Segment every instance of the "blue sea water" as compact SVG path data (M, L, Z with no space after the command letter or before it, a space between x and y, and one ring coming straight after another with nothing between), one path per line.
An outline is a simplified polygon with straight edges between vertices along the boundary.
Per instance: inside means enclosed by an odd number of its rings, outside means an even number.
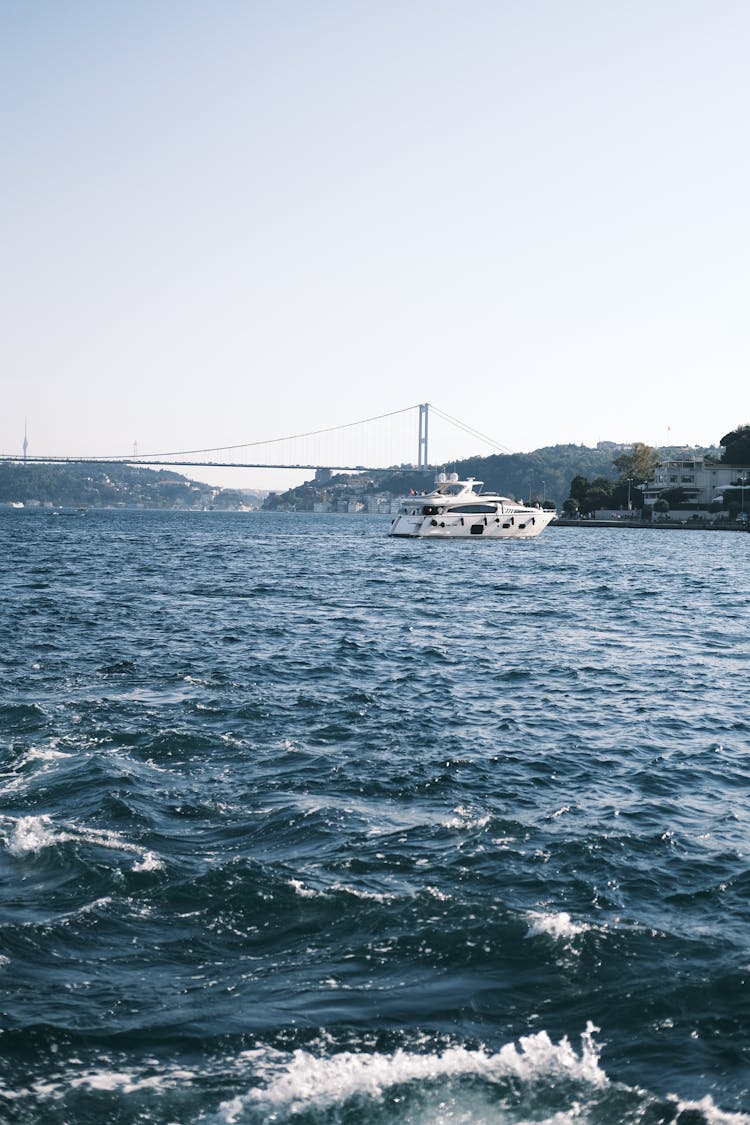
M750 535L686 531L548 529L537 541L428 543L387 539L387 517L273 514L0 512L0 1121L227 1124L481 1123L571 1125L750 1123Z

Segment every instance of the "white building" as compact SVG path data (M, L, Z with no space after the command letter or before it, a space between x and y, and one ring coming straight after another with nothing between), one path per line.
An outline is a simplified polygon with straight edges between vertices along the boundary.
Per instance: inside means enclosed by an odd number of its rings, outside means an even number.
M389 514L391 510L391 501L389 496L385 494L380 494L366 498L366 508L369 513L384 514Z
M657 466L653 479L642 486L644 505L653 506L664 492L674 489L682 489L687 503L706 507L715 501L722 501L724 489L750 487L750 467L741 467L707 461L702 457L666 460Z

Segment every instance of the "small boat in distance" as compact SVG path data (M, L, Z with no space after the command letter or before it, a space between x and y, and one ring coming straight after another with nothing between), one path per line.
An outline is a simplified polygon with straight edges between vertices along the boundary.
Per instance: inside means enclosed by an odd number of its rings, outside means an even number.
M466 538L474 536L492 539L529 538L538 536L556 515L555 510L532 506L492 493L482 494L483 482L470 478L460 481L457 473L439 473L432 492L404 497L388 534L395 537L444 538Z

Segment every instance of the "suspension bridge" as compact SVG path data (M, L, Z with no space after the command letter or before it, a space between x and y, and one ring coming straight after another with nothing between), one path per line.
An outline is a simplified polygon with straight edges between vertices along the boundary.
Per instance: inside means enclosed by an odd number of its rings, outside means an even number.
M365 472L407 468L428 469L466 456L511 452L492 438L428 403L421 403L361 420L271 439L239 442L233 445L140 454L135 444L131 453L113 455L29 454L26 434L21 454L0 454L0 463L105 465L122 464L133 466L238 469L281 469L311 471ZM461 435L463 446L470 439L474 444L473 452L447 455L445 429ZM431 437L436 419L442 428L441 456L430 461Z

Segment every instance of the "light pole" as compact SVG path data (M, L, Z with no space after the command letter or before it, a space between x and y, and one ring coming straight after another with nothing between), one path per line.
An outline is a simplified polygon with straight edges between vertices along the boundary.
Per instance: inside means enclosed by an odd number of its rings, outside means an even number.
M631 492L631 486L633 478L628 476L628 499L627 503L628 511L632 511Z

